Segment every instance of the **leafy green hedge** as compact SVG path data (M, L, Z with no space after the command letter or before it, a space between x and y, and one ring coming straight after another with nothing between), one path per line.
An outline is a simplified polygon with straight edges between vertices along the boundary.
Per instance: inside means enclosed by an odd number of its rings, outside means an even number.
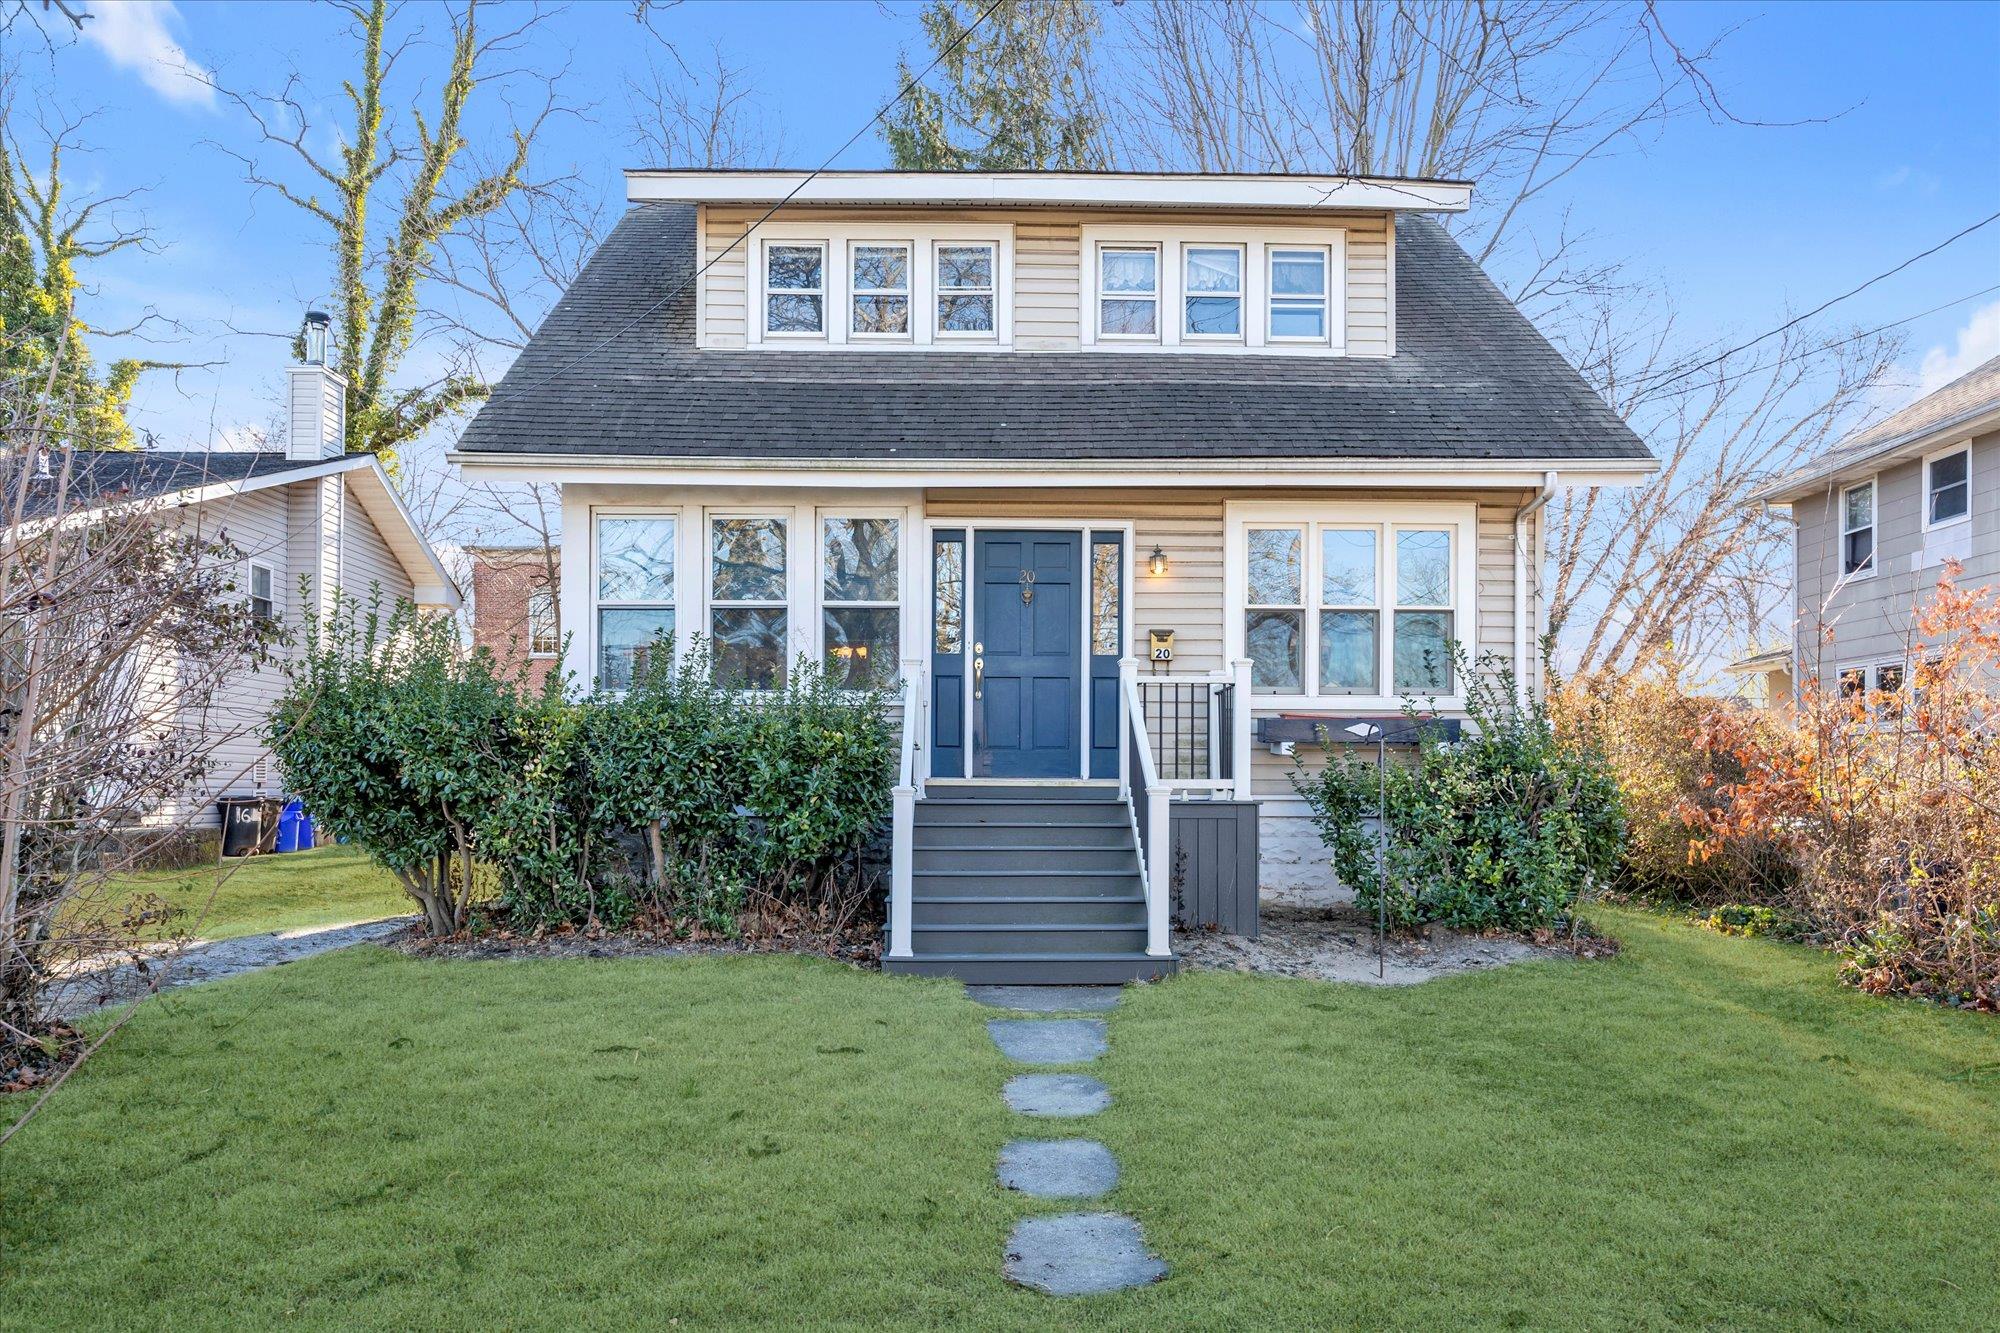
M268 736L290 786L317 816L400 877L436 934L462 930L481 874L497 882L499 908L514 924L627 924L641 909L695 917L711 928L730 929L744 903L815 911L831 925L851 918L869 896L860 872L860 849L887 816L897 750L883 695L837 689L813 663L800 660L783 690L751 696L715 687L700 643L677 665L667 653L626 692L567 699L558 680L538 695L505 677L483 650L467 653L446 619L341 599L324 622L313 618Z
M1331 852L1334 870L1372 913L1386 881L1387 918L1399 927L1435 923L1461 929L1529 930L1563 924L1586 885L1602 885L1615 870L1626 829L1619 787L1600 756L1559 739L1541 706L1516 707L1512 674L1503 668L1470 673L1462 660L1457 669L1468 683L1468 722L1463 739L1447 741L1412 710L1408 721L1422 736L1412 763L1393 756L1379 780L1372 744L1332 757L1321 772L1296 771L1292 778ZM1386 836L1377 829L1378 806L1386 815Z

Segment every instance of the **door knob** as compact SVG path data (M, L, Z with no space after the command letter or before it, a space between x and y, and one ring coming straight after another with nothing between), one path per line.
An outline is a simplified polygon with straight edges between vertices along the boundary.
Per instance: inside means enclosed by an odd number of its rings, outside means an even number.
M973 663L974 683L974 698L979 701L983 696L983 656L975 655Z

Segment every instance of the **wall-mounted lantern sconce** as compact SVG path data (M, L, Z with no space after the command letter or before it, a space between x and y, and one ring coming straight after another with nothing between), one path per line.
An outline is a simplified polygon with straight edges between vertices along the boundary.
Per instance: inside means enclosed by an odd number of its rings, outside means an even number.
M302 340L305 364L323 366L327 364L328 345L330 330L330 317L324 312L313 310L305 314Z
M1148 567L1151 574L1155 576L1163 576L1168 573L1169 565L1168 557L1161 546L1157 544L1152 548L1148 562Z

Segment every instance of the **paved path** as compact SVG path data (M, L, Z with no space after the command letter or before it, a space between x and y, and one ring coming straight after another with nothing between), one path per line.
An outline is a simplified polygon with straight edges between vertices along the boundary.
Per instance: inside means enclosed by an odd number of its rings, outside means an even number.
M80 1017L102 1006L125 1003L153 989L168 989L215 980L279 965L351 945L386 938L416 919L407 916L364 922L297 929L209 942L196 941L175 955L164 956L141 966L130 962L104 966L68 982L59 1010L63 1017Z
M1168 1274L1168 1266L1148 1249L1136 1220L1121 1214L1072 1212L1026 1218L1017 1224L1007 1242L1003 1270L1009 1280L1061 1297L1109 1292L1159 1281ZM1036 1199L1091 1199L1116 1186L1120 1169L1111 1151L1097 1140L1072 1138L1014 1140L1002 1148L996 1173L1000 1185ZM1029 1066L1091 1063L1107 1050L1107 1025L1102 1018L1069 1018L989 1020L988 1033L1007 1057ZM1002 1094L1017 1113L1044 1118L1079 1118L1098 1114L1111 1104L1111 1093L1100 1080L1078 1073L1031 1073L1011 1076ZM1115 987L967 987L970 997L982 1003L1009 1010L1051 1014L1108 1011L1116 1006L1121 994Z

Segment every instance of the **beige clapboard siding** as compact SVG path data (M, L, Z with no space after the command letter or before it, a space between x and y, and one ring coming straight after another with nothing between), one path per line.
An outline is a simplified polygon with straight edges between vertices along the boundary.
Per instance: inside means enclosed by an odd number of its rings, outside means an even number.
M1217 225L1290 229L1323 221L1329 229L1346 231L1346 340L1349 355L1389 356L1393 310L1390 218L1385 214L1343 213L1302 220L1297 214L1040 209L1029 212L987 209L792 208L785 209L786 222L823 220L991 223L1013 229L1015 239L1014 306L1015 347L1030 351L1075 350L1081 346L1082 228L1127 222L1146 228ZM702 332L707 347L746 347L746 298L750 245L744 233L764 213L760 209L706 205L701 214L702 260L710 266L701 279Z

